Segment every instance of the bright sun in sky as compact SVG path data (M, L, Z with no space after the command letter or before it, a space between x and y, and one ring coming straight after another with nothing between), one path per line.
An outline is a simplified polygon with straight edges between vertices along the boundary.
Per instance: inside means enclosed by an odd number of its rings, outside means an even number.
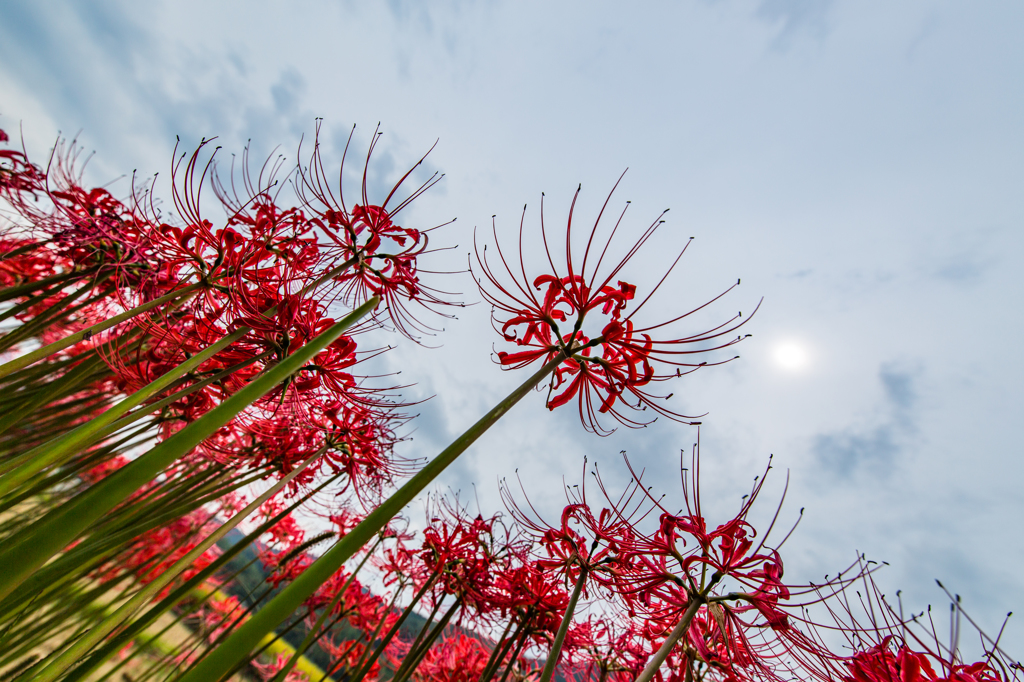
M806 349L802 344L796 342L788 341L780 344L775 348L773 355L774 360L782 369L790 371L797 371L805 368L808 363L809 358Z

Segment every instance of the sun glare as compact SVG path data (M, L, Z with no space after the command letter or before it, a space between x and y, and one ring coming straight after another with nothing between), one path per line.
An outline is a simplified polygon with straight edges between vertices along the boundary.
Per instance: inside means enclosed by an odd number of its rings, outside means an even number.
M774 358L776 362L781 368L791 371L795 371L803 369L808 363L809 358L806 349L800 344L793 342L786 342L777 346L774 352Z

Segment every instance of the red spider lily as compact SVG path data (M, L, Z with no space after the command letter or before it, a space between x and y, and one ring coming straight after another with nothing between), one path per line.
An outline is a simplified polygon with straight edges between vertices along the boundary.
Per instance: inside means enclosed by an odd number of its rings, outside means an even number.
M970 664L950 662L936 657L932 654L914 651L905 645L894 645L894 638L890 636L874 647L853 655L846 663L848 675L843 678L844 682L1006 682L1005 672L994 666L991 660L978 661ZM934 663L940 666L937 673Z
M770 674L764 674L769 669L749 650L747 640L738 636L734 629L720 617L715 617L716 612L713 607L707 612L699 614L694 618L682 641L682 645L669 654L667 663L668 673L663 678L670 682L680 682L686 680L719 680L726 682L744 682L752 678L776 679Z
M396 584L411 584L416 591L433 579L436 575L428 565L420 560L420 549L415 548L411 545L414 535L407 533L398 533L394 539L394 543L384 548L381 553L373 558L374 565L382 572L384 585L389 587Z
M484 671L491 653L482 642L461 632L445 638L437 645L428 650L422 661L411 678L417 682L476 682Z
M41 168L29 162L26 153L6 149L0 151L0 197L5 199L16 207L23 206L23 194L35 195L43 190L44 184L44 174ZM9 137L5 131L0 130L0 143L9 143Z
M103 567L99 577L104 581L123 575L127 572L132 573L141 584L147 584L158 577L200 543L215 527L214 519L209 513L200 509L177 519L166 525L140 535L127 550L120 552L116 561ZM208 566L219 555L219 550L211 548L181 574L183 580L188 580ZM174 587L169 584L158 596L162 599Z
M294 547L302 543L306 533L290 513L268 530L270 544L280 544L290 548ZM260 507L259 516L264 520L273 518L282 512L287 506L279 496L269 500Z
M949 643L942 643L929 607L926 618L924 612L905 619L901 603L898 611L885 599L861 556L859 561L861 589L857 591L857 601L846 598L831 584L821 585L822 603L829 613L833 622L802 623L808 640L814 640L817 647L790 651L790 656L796 660L802 673L827 682L1014 682L1021 680L1023 667L999 647L1006 621L995 639L986 635L962 609L959 597L946 592L950 600ZM983 656L973 661L959 649L962 635L971 627L979 636ZM826 645L825 640L833 640L843 638L848 648L855 652L851 655L840 655Z
M603 680L610 682L626 682L635 678L642 668L652 652L649 640L643 637L636 621L629 619L621 620L591 615L587 620L575 624L569 629L565 642L566 661L563 667L563 674L584 682Z
M263 680L273 680L279 672L287 666L292 656L290 653L282 652L277 654L276 658L272 661L268 663L264 663L254 660L251 664ZM305 672L293 669L284 677L284 682L310 682L309 677Z
M94 188L88 191L69 180L64 188L49 190L49 197L61 212L66 224L52 235L52 242L81 269L95 266L104 270L114 270L123 284L137 285L160 270L155 249L152 243L153 226L146 221L138 219L137 215L103 188ZM48 180L54 176L48 173Z
M383 389L367 389L351 371L358 360L356 342L348 336L339 338L287 382L263 396L198 448L197 453L221 463L246 463L254 468L269 465L285 473L311 454L322 450L323 457L295 482L297 486L310 482L323 467L348 473L348 483L372 496L404 468L392 455L395 429L404 418L394 410L401 405L378 398ZM285 308L283 315L289 315L287 341L276 338L239 341L209 360L176 387L190 392L167 408L161 418L164 437L219 405L273 362L275 356L284 355L333 322L310 305ZM199 330L199 320L190 316L178 323L153 327L148 351L138 356L111 355L108 360L116 372L119 388L130 393L158 377L203 348L199 338L218 334ZM222 377L213 384L207 380L215 375Z
M365 160L359 203L349 207L345 201L341 177L352 135L346 143L336 196L324 168L320 152L318 122L317 135L307 169L300 169L301 183L295 183L305 206L316 217L310 222L331 240L324 251L351 266L336 278L347 303L362 302L372 296L380 296L385 303L392 322L400 333L414 340L420 334L437 332L434 328L419 321L408 309L412 303L438 315L443 307L460 304L446 300L447 293L427 286L420 280L418 259L428 253L428 234L436 228L422 230L402 227L395 223L396 216L414 200L440 180L442 176L434 175L396 204L392 203L402 186L427 155L402 176L379 204L372 203L367 193L367 181L370 159L381 134L375 130Z
M491 593L491 600L505 611L516 613L518 622L527 624L523 635L543 645L549 644L560 623L569 601L569 594L565 589L561 580L549 572L545 572L535 564L527 564L503 569L494 576L494 587Z
M60 140L55 146L45 172L29 162L23 153L0 152L0 158L6 158L11 165L6 172L0 171L0 195L10 203L33 236L44 241L76 268L98 274L115 275L120 282L134 286L161 273L162 265L153 243L156 226L132 207L117 199L105 188L84 188L81 181L84 164L76 168L81 152L73 139L70 143ZM39 197L48 200L39 204Z
M625 507L628 501L624 498L619 500L616 510L603 507L596 515L586 499L586 477L582 486L566 487L566 496L569 503L563 510L559 525L553 525L543 520L526 497L529 513L519 506L504 481L498 488L505 504L520 528L544 550L545 556L536 560L537 567L544 571L554 571L556 575L564 577L567 583L575 582L583 569L591 576L596 573L603 574L606 580L613 580L621 568L619 558L620 547L631 542L633 525L640 520L636 517L624 518L616 511ZM587 597L587 590L584 584L582 596ZM585 457L583 467L586 472L587 461ZM521 479L520 487L525 495Z
M174 386L190 392L160 415L160 428L164 437L211 410L269 366L334 322L326 311L337 296L338 284L307 293L306 286L339 270L338 253L323 253L317 228L300 208L283 208L271 192L276 167L253 183L244 168L245 198L226 191L215 174L212 160L199 162L207 141L190 155L184 155L172 166L173 199L181 224L173 225L159 220L148 189L130 203L122 203L104 189L85 189L80 180L75 146L58 146L45 173L39 172L20 155L5 155L5 179L15 173L40 178L40 187L54 207L49 213L22 201L23 185L6 184L4 197L20 201L15 208L49 244L1 262L0 285L79 268L95 268L94 279L109 271L115 275L104 297L59 319L39 336L44 344L195 280L202 282L202 290L172 311L162 310L136 318L104 334L108 340L140 326L150 339L131 356L115 350L103 352L122 392L135 391L238 328L252 331ZM197 454L225 463L247 459L253 467L269 464L284 473L311 453L325 447L325 460L302 474L293 484L309 483L322 465L349 472L352 485L377 497L387 481L404 469L393 458L394 429L403 419L385 390L365 388L351 370L357 361L355 340L350 335L337 341L290 380L268 393L197 450ZM218 229L199 212L200 193L208 178L229 214L227 224ZM90 287L91 282L70 293L59 292L25 313L33 316ZM380 213L361 208L352 215L375 224L384 236L400 228L386 227ZM196 383L224 373L216 383L192 390ZM17 248L33 243L28 240L18 240Z
M240 614L244 612L244 608L236 596L227 596L223 598L213 596L204 603L201 615L203 624L208 632L207 637L209 641L216 641L225 631L231 627Z
M69 270L73 265L50 249L38 248L23 251L39 243L32 239L0 238L0 253L7 254L21 250L21 255L7 256L0 260L0 288L5 288L35 281L56 275L59 272Z
M764 539L755 546L756 532L746 518L764 483L764 477L759 477L750 495L745 496L739 514L710 531L702 512L699 490L699 456L695 450L692 462L693 476L687 476L687 469L682 470L685 510L673 514L642 488L640 476L633 471L635 490L646 494L649 503L661 512L657 530L652 533L634 532L620 548L624 570L618 574L612 586L626 596L633 608L641 608L656 621L665 613L680 612L697 593L704 593L713 585L727 579L733 583L733 593L750 605L762 615L770 627L786 629L786 614L778 610L778 602L788 600L792 594L782 579L782 562L777 548L766 548ZM770 534L775 520L765 535Z
M330 614L335 622L346 620L352 627L365 632L373 632L383 620L382 630L387 631L400 615L390 608L384 599L372 593L347 571L341 570L320 587L322 588L304 604L312 611L321 609L334 602L334 606ZM335 601L336 594L343 589L344 593Z
M658 661L665 661L677 679L747 679L753 677L777 681L785 676L776 671L788 661L818 657L825 648L792 623L809 626L805 608L841 593L872 568L856 564L824 587L813 585L792 585L783 580L782 560L778 551L788 535L772 548L766 544L779 514L779 509L760 541L747 517L765 481L759 476L750 495L744 497L739 513L718 526L709 525L702 511L699 478L699 446L695 446L690 469L682 468L684 509L672 513L642 485L642 476L629 467L635 480L611 507L623 521L645 517L652 511L661 512L655 530L642 530L638 524L631 524L632 533L622 533L617 545L619 565L614 573L595 575L595 579L623 598L629 615L643 617L643 636L661 647L639 679L647 680ZM598 477L606 498L612 501Z
M350 673L358 668L366 652L367 645L360 641L344 640L336 643L332 637L328 636L319 640L320 646L328 655L332 661L331 668L335 674L341 673L342 679L346 679L343 673ZM381 671L381 666L380 662L375 662L366 673L366 677L361 678L371 682L378 679Z
M495 576L497 554L493 529L496 518L485 519L480 516L471 519L456 503L450 503L446 500L437 500L428 526L423 533L422 547L417 556L428 574L438 576L433 591L433 599L438 602L447 596L455 597L462 606L486 613L490 607L490 592Z
M636 286L617 279L629 260L641 249L663 221L660 216L640 236L616 264L604 267L613 239L620 226L625 212L620 215L603 247L597 243L598 228L611 197L610 193L585 242L582 256L573 244L572 221L579 189L570 209L566 232L564 260L554 257L545 229L541 200L541 235L551 272L530 278L521 257L518 266L505 256L498 241L496 225L492 227L500 265L489 263L484 249L475 242L478 283L483 298L493 306L492 321L503 338L524 350L498 353L500 365L507 369L522 368L539 360L548 363L560 356L565 358L551 378L547 403L549 410L577 399L582 422L588 430L601 434L611 433L601 425L599 416L604 414L629 427L645 426L653 421L628 416L624 410L647 410L681 422L693 418L670 410L661 404L670 395L655 395L652 384L725 361L695 361L692 356L724 349L741 339L731 336L744 322L737 316L711 329L663 340L652 337L707 306L709 302L664 322L644 325L634 320L681 258L685 246L663 277L630 313L627 308L636 296ZM519 251L524 249L525 208L519 231ZM586 334L584 320L597 334Z

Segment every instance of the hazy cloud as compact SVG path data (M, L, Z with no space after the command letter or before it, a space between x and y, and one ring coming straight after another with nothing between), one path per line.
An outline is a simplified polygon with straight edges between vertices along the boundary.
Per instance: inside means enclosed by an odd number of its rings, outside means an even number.
M977 253L958 253L937 266L933 272L936 278L955 284L973 285L979 282L994 263L996 259Z
M793 35L801 31L808 32L820 37L827 33L829 16L834 0L762 0L754 14L757 18L781 27L778 40L781 45L787 43Z
M852 427L837 432L820 434L813 441L812 450L819 462L825 467L842 476L851 475L857 468L867 468L880 472L889 471L898 458L907 435L914 432L916 428L913 410L917 402L917 392L915 382L918 371L895 363L886 363L879 369L879 378L886 400L882 413L873 424L860 427Z
M917 399L917 392L914 385L916 372L903 368L895 364L889 363L882 366L879 373L879 378L886 392L886 396L895 407L902 411L907 411L914 405Z

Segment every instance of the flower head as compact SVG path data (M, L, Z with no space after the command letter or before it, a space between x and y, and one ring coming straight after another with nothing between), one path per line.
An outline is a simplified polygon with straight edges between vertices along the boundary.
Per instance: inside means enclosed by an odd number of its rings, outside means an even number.
M573 216L580 189L576 189L566 228L564 257L557 258L545 228L543 198L541 204L541 238L549 270L545 273L529 276L522 255L525 238L525 208L519 231L520 263L514 264L498 243L496 226L491 227L498 255L497 262L488 259L486 248L475 241L476 270L471 266L484 299L493 306L492 321L505 342L515 344L517 351L498 351L499 363L506 369L522 368L539 360L545 363L564 357L549 381L547 405L550 410L577 399L582 422L588 430L601 434L612 432L600 423L601 414L629 427L645 426L653 421L629 413L648 410L681 422L695 418L668 409L663 402L672 396L654 392L655 383L728 360L697 360L694 356L726 348L742 338L733 334L745 321L738 315L708 330L663 338L668 329L708 305L711 301L659 323L645 323L635 318L674 270L686 248L681 250L667 271L637 304L637 286L619 279L621 271L662 225L664 213L646 228L618 261L614 261L612 243L622 223L626 209L619 215L602 247L597 233L611 197L610 193L581 249L573 240Z
M403 199L399 199L402 186L425 159L426 155L401 177L379 204L372 203L367 190L367 181L370 159L381 133L376 130L368 150L364 165L359 204L346 203L341 178L352 134L346 144L336 191L326 174L320 154L319 125L308 167L300 169L296 188L304 205L313 215L311 222L327 239L323 251L329 256L349 265L337 278L342 298L348 303L361 302L377 295L383 300L391 321L400 333L415 340L419 335L438 331L410 313L411 304L449 318L440 311L446 306L461 305L447 299L448 293L430 287L420 280L418 259L428 253L428 233L437 228L419 229L403 227L396 222L397 214L444 177L435 173Z

